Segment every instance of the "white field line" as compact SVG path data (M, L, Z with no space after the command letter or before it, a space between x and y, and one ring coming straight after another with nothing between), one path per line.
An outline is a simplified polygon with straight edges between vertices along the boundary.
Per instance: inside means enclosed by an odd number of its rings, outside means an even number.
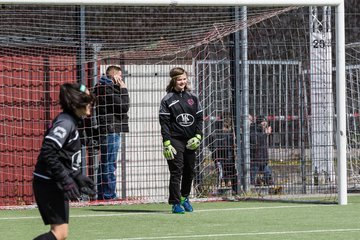
M220 234L196 235L184 235L170 236L148 237L126 238L112 239L114 238L108 239L96 239L99 240L143 240L164 239L182 239L187 238L185 239L202 238L224 237L237 236L250 236L271 235L276 235L297 234L318 233L342 232L356 232L360 231L360 227L356 229L326 229L314 230L292 231L288 231L266 232L256 232L240 233L226 234L228 233Z
M259 207L230 208L214 209L210 209L196 210L192 213L191 214L201 213L202 212L233 211L243 211L254 210L273 209L296 208L322 207L326 207L335 206L333 205L328 205L311 204L307 205L303 205L293 206L289 205L281 206ZM168 212L164 211L145 212L138 212L130 213L132 212L122 213L109 213L93 214L89 214L71 215L71 212L70 214L70 218L77 218L100 217L118 217L136 215L172 215L170 209ZM13 220L36 219L40 219L40 215L38 216L30 216L8 217L0 217L0 221L9 220ZM0 210L0 214L1 216L1 212Z

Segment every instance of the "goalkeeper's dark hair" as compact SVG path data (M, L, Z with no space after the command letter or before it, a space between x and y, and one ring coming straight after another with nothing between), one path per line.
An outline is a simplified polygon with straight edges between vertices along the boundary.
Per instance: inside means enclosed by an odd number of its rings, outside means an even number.
M170 74L169 74L171 79L170 79L169 83L166 88L166 92L170 92L174 89L176 85L176 81L178 77L179 76L185 74L188 76L188 74L183 68L179 67L175 67L170 70ZM187 83L184 89L186 92L186 90L190 90Z
M84 84L74 83L65 83L60 86L59 102L60 101L61 108L65 111L75 112L75 110L81 108L85 107L89 104L93 103L95 99L94 95L88 91L86 91L87 89Z

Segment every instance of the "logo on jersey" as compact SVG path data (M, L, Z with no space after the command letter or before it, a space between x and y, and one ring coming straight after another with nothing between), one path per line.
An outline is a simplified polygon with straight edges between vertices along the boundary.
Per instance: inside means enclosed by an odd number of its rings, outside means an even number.
M69 143L73 141L78 139L79 135L79 133L76 129L75 136L75 137L69 140Z
M81 150L80 150L76 152L72 155L72 169L74 170L78 170L80 168L81 162Z
M58 126L53 130L53 133L54 135L60 137L58 138L63 138L65 137L67 132L65 131L67 130L62 127Z
M176 122L180 125L184 127L186 127L191 126L194 122L194 117L190 114L185 113L178 115L176 118Z
M191 107L194 103L194 100L190 98L190 99L187 100L188 103Z

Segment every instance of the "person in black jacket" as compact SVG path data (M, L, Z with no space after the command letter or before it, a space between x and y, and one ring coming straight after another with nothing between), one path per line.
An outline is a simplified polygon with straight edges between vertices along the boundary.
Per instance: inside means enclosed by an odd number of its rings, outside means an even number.
M122 72L120 67L111 65L106 70L106 75L101 77L98 84L95 87L95 94L97 98L96 112L97 114L100 133L100 140L101 144L100 148L101 154L101 160L98 172L98 200L117 199L116 188L116 176L117 160L121 138L121 132L129 132L128 119L129 103L130 101L127 87L122 78Z
M250 128L250 167L251 169L250 174L251 180L251 184L258 185L273 185L272 177L272 173L271 169L269 165L268 148L268 135L271 134L272 130L271 126L268 126L268 122L264 116L257 116L254 123L251 123ZM259 177L260 174L263 177Z
M167 161L170 173L169 194L169 198L168 202L172 205L172 212L177 213L192 212L193 210L189 200L189 196L194 175L195 161L196 156L195 152L199 147L201 142L202 136L203 116L201 107L198 98L188 90L188 77L187 72L182 68L176 67L170 70L170 81L166 89L167 94L162 99L159 112L159 120L161 127L161 133L163 140L163 154Z
M225 112L220 115L215 122L215 129L214 133L209 136L210 142L210 148L212 152L212 156L215 163L218 175L219 186L224 187L231 187L234 194L238 193L237 192L237 173L235 163L235 139L232 116L230 112Z
M81 142L78 127L81 123L83 117L91 114L91 105L94 98L84 85L66 83L61 86L60 91L60 104L63 110L53 121L46 131L40 152L35 166L33 184L34 195L41 216L45 225L51 225L50 231L35 238L34 240L59 240L66 239L68 235L69 211L69 200L78 200L80 197L80 192L91 196L96 194L95 189L94 182L86 176L81 174Z

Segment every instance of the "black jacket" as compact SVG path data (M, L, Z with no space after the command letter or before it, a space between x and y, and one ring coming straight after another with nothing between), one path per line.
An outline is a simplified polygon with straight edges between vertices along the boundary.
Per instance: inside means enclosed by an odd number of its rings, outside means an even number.
M191 138L198 134L202 136L203 118L203 113L198 98L193 94L187 91L180 92L172 91L165 95L161 102L159 113L159 119L161 127L161 133L164 141L169 140L172 138L182 139L186 140Z
M34 175L44 179L51 179L57 181L61 181L68 175L80 169L81 163L81 144L78 126L81 122L81 119L69 113L62 112L54 119L52 123L46 131L40 152L35 167Z
M233 132L231 129L225 130L224 131L223 124L223 120L219 120L215 122L215 129L214 133L209 136L209 146L211 151L213 155L213 159L216 160L222 160L226 159L230 160L234 160L235 156L235 141Z
M256 163L260 163L267 164L269 160L268 157L268 144L267 139L268 135L265 132L261 124L256 124L252 123L250 126L250 156L251 162Z
M102 134L112 133L129 132L128 118L128 114L130 103L129 95L127 88L122 88L109 82L110 80L103 76L100 81L95 87L94 92L97 97L96 110L98 121L99 129Z

